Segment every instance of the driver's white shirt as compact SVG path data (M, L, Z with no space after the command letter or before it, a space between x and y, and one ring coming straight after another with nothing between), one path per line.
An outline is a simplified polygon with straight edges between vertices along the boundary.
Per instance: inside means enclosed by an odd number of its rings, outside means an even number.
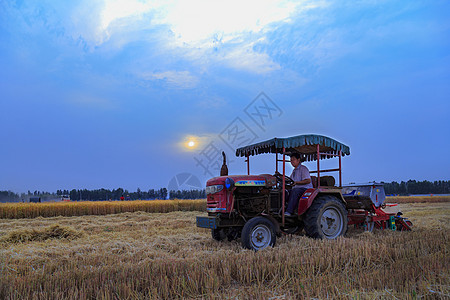
M290 176L291 179L297 182L300 181L307 179L311 179L309 171L307 167L302 165L303 164L299 164L292 172ZM296 185L292 188L313 188L312 182L310 182L310 183L302 185Z

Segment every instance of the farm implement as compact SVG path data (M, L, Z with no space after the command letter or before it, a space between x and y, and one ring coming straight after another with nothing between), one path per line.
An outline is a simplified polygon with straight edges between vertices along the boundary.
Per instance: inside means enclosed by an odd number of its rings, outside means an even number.
M257 250L276 245L276 237L282 234L292 234L304 231L308 237L324 239L334 239L345 234L349 224L372 232L374 228L398 230L411 230L412 223L402 216L395 205L384 204L385 196L383 185L376 183L342 186L342 171L341 158L351 153L349 147L329 137L318 135L301 135L287 138L276 138L236 149L236 156L246 158L247 168L247 175L228 175L225 159L220 176L209 179L206 186L208 216L197 217L197 226L211 229L212 237L217 240L232 240L240 238L243 248ZM295 214L286 214L286 205L295 183L291 178L286 176L286 167L287 157L295 153L299 154L302 161L316 161L318 169L310 171L313 188L308 188L300 197L298 207ZM250 175L250 156L271 153L275 154L275 174ZM338 158L338 167L333 169L320 169L320 160ZM322 176L327 172L338 172L339 183L336 187L334 176ZM281 162L281 174L278 168Z
M362 228L367 231L372 232L374 228L381 229L387 229L403 231L410 231L413 223L406 218L402 217L402 213L398 209L398 204L388 204L384 203L386 198L383 185L375 182L358 185L350 185L342 187L343 196L346 201L346 207L348 211L348 225L353 225L356 227Z

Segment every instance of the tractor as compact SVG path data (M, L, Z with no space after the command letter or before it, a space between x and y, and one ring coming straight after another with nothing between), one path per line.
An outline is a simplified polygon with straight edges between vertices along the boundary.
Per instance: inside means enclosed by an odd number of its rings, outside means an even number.
M212 237L219 241L226 239L230 241L240 238L243 247L257 251L276 244L277 235L299 233L304 230L307 236L320 239L334 239L345 234L349 223L370 230L376 225L379 228L390 228L395 225L397 230L410 230L412 223L398 214L383 212L384 190L380 185L375 190L357 185L342 187L341 158L351 153L349 147L327 136L308 134L284 138L275 138L236 149L236 157L244 157L247 164L247 175L228 175L227 167L222 167L221 176L209 179L206 184L207 204L207 216L197 216L196 223L198 227L211 229ZM313 188L308 189L300 196L297 213L288 217L285 213L288 196L295 183L290 177L286 176L286 167L287 157L293 153L299 153L303 161L317 161L317 170L310 171ZM275 174L250 175L250 157L265 153L275 153ZM330 169L320 169L320 159L338 158L338 168ZM339 185L335 186L334 176L320 176L326 172L337 172L339 177ZM281 174L277 169L282 162Z

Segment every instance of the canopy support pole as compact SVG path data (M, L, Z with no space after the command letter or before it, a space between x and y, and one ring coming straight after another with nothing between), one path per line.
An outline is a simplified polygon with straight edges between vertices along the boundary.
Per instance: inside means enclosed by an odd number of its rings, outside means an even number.
M278 171L278 152L276 152L276 174Z
M249 160L249 154L246 155L247 159L246 157L247 167L247 175L250 175L250 171Z
M319 163L320 159L320 146L321 145L317 144L317 188L321 187L320 186L320 161Z
M278 150L276 145L278 144L276 143L277 139L276 136L274 139L275 140L275 144L276 160L276 174L278 171Z
M285 204L286 200L285 181L285 147L283 147L283 172L282 189L282 224L283 228L285 224Z
M342 172L341 163L342 151L339 151L339 187L342 187Z

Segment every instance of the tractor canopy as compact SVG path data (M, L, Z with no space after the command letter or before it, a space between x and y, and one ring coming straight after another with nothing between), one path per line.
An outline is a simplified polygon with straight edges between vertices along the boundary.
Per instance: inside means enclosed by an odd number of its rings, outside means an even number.
M341 151L341 156L350 155L350 148L346 145L326 136L311 134L306 135L301 135L285 138L275 138L236 149L236 156L240 157L256 155L266 153L283 153L283 147L286 154L297 153L301 154L305 161L311 161L317 160L317 145L320 145L320 159L331 158L336 155ZM325 154L331 154L329 156Z

